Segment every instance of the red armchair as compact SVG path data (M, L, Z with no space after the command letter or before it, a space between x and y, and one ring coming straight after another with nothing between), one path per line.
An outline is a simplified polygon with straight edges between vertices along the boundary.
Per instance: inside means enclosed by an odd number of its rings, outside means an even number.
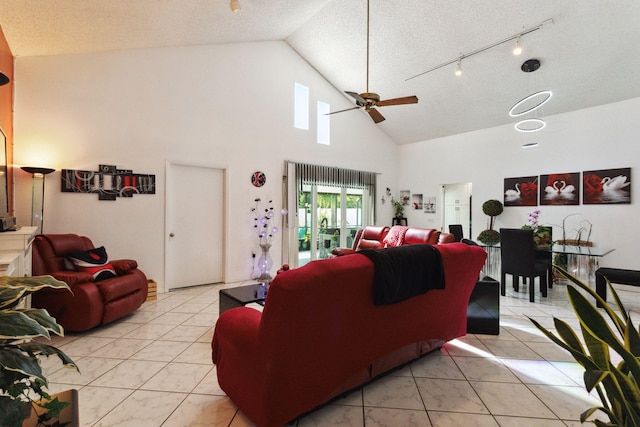
M44 289L32 295L32 306L36 308L45 308L68 331L84 331L100 325L109 323L139 308L147 298L148 282L144 273L137 268L137 261L128 259L108 260L116 275L105 279L95 279L91 272L74 270L64 258L70 254L96 249L89 238L72 234L42 234L36 236L33 243L32 275L50 275L68 284L73 291Z

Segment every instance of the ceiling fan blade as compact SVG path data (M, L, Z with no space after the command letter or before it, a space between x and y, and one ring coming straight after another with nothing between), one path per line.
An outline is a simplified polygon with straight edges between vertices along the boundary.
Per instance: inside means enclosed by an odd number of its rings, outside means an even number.
M384 116L377 110L374 108L370 108L368 111L368 112L370 116L376 124L381 122L385 120Z
M361 108L360 106L355 106L357 107L354 107L337 111L330 112L325 114L326 115L330 115L338 113L344 112Z
M391 99L378 101L376 104L378 106L387 106L407 104L413 104L418 103L418 99L417 96L409 96L405 97Z
M363 106L367 103L365 99L359 94L354 92L346 91L344 92L354 98L357 102L359 106Z

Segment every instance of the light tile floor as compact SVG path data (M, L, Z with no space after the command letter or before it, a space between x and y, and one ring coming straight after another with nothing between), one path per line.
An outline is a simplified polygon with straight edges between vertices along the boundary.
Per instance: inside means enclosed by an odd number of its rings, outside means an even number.
M599 402L587 394L582 385L582 371L569 355L549 341L528 321L527 316L534 318L547 327L553 327L552 315L561 318L575 326L577 322L568 307L564 285L555 285L545 300L529 303L525 285L518 294L509 289L507 296L501 298L501 335L469 335L446 344L443 348L352 393L297 420L295 426L376 426L489 427L580 426L579 414ZM80 417L82 426L249 426L253 425L220 390L211 358L210 344L218 312L218 291L222 288L242 285L242 283L191 288L160 294L157 301L145 303L138 311L112 324L85 333L56 338L52 341L77 362L82 373L61 368L57 359L45 360L43 364L50 381L50 393L76 387L80 396ZM622 289L620 293L628 308L636 312L640 306L640 294Z

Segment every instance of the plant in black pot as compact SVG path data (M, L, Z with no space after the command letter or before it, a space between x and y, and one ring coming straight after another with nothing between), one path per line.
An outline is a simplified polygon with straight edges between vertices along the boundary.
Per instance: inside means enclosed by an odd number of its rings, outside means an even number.
M74 362L62 351L50 345L34 340L39 337L50 339L52 333L63 337L63 329L46 310L22 307L22 302L25 297L45 287L60 289L69 289L68 285L49 276L36 276L32 277L0 277L0 425L10 427L21 427L33 408L38 414L35 426L59 426L66 425L56 420L62 410L70 404L51 397L45 390L47 383L38 358L54 355L60 359L63 365L78 369Z
M502 202L492 199L484 202L482 206L483 212L490 217L489 222L489 228L483 231L478 235L477 240L487 245L494 245L500 242L500 236L499 232L493 229L496 216L500 215L504 209Z
M394 211L394 217L397 218L402 218L404 215L404 206L402 201L398 200L392 199L392 204Z

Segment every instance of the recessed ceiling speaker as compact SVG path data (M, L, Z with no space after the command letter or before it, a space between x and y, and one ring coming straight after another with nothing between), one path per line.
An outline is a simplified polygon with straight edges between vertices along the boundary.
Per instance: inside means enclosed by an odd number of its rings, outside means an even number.
M524 62L521 66L521 70L528 73L533 72L539 69L541 65L540 61L537 59L529 59Z

